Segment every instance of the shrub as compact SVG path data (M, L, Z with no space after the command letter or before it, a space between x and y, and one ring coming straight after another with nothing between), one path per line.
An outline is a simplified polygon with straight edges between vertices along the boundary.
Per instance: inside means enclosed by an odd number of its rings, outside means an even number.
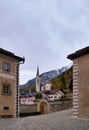
M24 117L31 116L40 115L42 113L38 112L23 112L22 114L22 111L19 115L20 117Z
M42 94L41 93L37 93L35 97L37 98L35 99L42 99Z

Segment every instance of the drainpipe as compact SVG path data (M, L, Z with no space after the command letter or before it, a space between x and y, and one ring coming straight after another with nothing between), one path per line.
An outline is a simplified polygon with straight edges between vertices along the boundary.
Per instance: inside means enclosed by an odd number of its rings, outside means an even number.
M23 61L21 62L17 62L16 67L16 117L19 117L19 102L20 104L19 97L19 68L20 64L24 64L25 60L25 58L23 56Z

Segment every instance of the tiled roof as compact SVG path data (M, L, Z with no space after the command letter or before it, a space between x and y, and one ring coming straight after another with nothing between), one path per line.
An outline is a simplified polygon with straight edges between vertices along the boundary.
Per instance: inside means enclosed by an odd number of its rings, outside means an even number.
M60 90L58 89L53 89L55 90L51 90L50 93L50 94L54 94Z
M18 60L20 61L18 62L23 61L24 63L25 58L20 57L11 52L4 49L0 48L0 54L3 54L11 57Z
M87 47L86 47L77 51L76 52L71 54L67 56L67 58L72 60L81 56L86 55L84 54L89 54L89 46Z
M21 95L19 96L22 97L31 97L36 95L36 93L34 92L29 92L29 93Z

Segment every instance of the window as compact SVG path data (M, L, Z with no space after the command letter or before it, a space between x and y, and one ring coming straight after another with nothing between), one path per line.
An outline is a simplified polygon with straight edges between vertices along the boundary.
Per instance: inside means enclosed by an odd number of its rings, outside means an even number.
M6 62L3 62L3 70L7 72L11 71L10 70L10 64Z
M5 110L9 110L9 107L8 106L4 106L3 109Z
M9 95L11 95L11 89L10 84L4 83L2 85L2 94Z

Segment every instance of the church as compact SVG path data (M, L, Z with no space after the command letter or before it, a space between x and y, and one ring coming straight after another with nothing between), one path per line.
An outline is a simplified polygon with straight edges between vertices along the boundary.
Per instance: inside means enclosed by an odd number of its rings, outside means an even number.
M39 67L37 65L37 69L36 80L36 92L40 92L41 88L40 90L40 80L39 71Z

